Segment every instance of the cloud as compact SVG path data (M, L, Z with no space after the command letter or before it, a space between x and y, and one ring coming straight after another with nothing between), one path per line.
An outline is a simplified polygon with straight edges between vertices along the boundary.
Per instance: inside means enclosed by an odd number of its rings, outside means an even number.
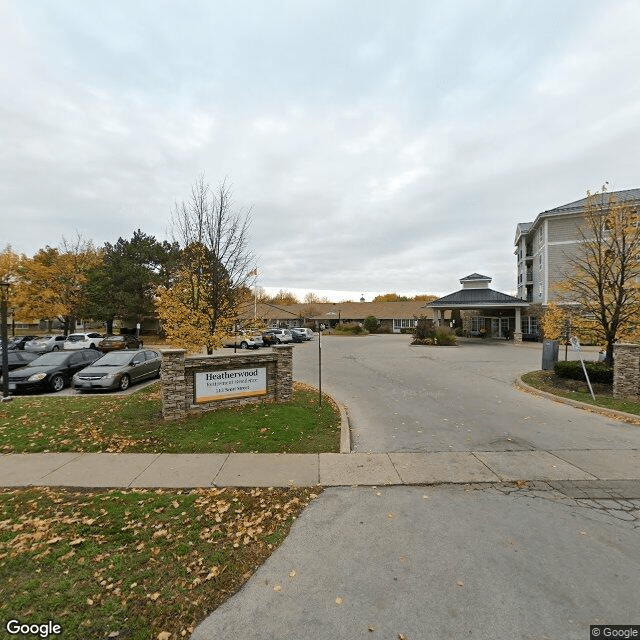
M129 236L137 228L164 238L172 204L187 197L193 180L203 171L214 185L228 176L239 208L253 211L252 238L265 287L337 290L447 292L457 289L459 278L475 271L494 276L493 285L508 292L515 287L514 232L516 223L534 219L537 212L577 199L607 179L619 189L637 186L640 86L632 81L639 52L640 11L633 2L612 2L607 7L579 2L489 3L283 2L274 7L244 1L226 5L157 3L152 12L125 2L90 4L59 0L31 5L5 2L0 9L0 56L12 62L0 68L0 207L3 241L28 254L78 231L98 244Z

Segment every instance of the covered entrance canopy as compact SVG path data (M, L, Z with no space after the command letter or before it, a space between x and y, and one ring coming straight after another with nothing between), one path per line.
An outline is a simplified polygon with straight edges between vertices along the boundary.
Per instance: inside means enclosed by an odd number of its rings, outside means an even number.
M489 329L494 336L504 337L513 334L514 342L522 342L521 310L529 305L527 301L490 289L489 284L493 278L476 273L474 273L461 279L462 289L454 293L450 294L428 303L423 307L433 309L437 324L441 324L442 312L446 310L478 310L490 324Z

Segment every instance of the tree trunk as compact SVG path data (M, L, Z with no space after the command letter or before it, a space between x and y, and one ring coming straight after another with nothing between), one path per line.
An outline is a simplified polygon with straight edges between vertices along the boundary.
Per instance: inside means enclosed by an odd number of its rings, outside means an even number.
M113 322L114 322L113 318L106 320L106 331L108 335L113 335Z
M606 348L605 363L609 366L613 366L614 361L613 357L614 349L614 345L613 341L608 341L607 344Z

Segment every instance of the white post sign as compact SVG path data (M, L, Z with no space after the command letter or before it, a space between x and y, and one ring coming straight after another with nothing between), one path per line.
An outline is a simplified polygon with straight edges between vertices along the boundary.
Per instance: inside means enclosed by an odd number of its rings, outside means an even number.
M195 373L195 404L203 403L220 400L266 395L266 367L261 368L239 369Z

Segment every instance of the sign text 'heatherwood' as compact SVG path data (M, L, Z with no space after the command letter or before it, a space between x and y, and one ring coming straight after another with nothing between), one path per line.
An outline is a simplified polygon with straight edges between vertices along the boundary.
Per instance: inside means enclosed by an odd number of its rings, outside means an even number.
M266 368L238 369L195 373L195 404L204 403L219 400L266 395Z

